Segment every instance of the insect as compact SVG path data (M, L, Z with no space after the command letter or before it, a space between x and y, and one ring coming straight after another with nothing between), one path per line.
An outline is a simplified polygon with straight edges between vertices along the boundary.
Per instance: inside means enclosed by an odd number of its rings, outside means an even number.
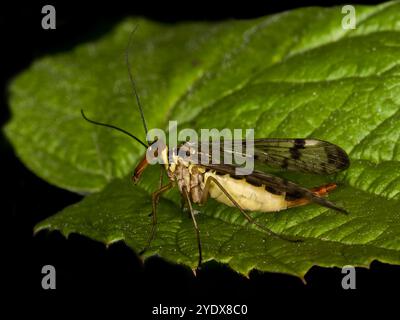
M198 267L202 262L202 252L199 227L197 223L193 204L202 205L211 197L220 202L238 209L248 221L269 234L290 241L299 241L275 233L252 218L248 211L274 212L313 203L347 214L346 210L323 197L336 188L336 183L331 183L310 189L266 172L254 170L250 174L240 175L240 167L234 164L213 164L212 161L198 163L179 156L183 153L198 156L202 155L211 159L211 154L199 149L197 144L184 143L171 150L160 141L150 141L144 142L127 131L113 125L95 121L87 117L81 109L82 117L90 123L114 129L128 135L146 148L147 153L156 154L160 150L164 168L161 168L159 188L152 193L152 225L146 247L142 252L148 248L155 235L157 222L157 207L161 195L172 187L177 186L181 194L184 206L188 209L196 232L198 252ZM345 151L332 143L316 139L265 139L254 139L254 161L282 169L317 174L332 174L347 169L350 163L349 158ZM129 43L125 56L131 82L146 136L148 131L141 103L131 71L128 53ZM139 181L142 174L149 164L148 160L145 156L139 163L135 169L132 179L135 183ZM232 144L242 144L242 156L248 156L244 140L235 140ZM167 171L168 183L163 185L163 171Z

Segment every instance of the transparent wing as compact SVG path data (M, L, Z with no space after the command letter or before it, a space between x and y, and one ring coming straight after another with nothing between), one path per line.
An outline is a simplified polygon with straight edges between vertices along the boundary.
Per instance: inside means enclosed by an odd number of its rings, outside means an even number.
M308 173L323 174L332 174L348 168L350 163L349 158L345 151L336 145L325 141L314 139L254 139L254 158L255 162L264 163L272 167ZM246 146L246 140L236 140L232 141L227 141L216 146L216 143L210 142L200 142L199 153L211 163L212 157L212 148L219 148L222 156L220 163L227 163L223 160L230 154L245 157L251 157L251 153Z

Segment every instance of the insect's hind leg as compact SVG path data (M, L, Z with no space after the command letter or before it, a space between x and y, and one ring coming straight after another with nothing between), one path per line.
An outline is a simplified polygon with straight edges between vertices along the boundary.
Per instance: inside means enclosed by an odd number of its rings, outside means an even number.
M258 223L249 215L245 212L237 202L221 184L218 180L211 176L209 176L206 181L202 196L201 203L203 204L207 201L211 182L214 182L226 196L227 196L237 209L239 209L248 222L253 224L261 229L267 233L280 239L292 242L300 242L303 240L297 239L293 239L282 236L274 232L268 228Z

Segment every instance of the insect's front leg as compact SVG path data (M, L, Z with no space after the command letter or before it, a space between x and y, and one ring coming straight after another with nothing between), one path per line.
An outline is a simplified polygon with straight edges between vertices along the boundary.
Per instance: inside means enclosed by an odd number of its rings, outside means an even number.
M152 220L152 225L150 234L147 243L146 247L139 253L142 254L150 247L151 242L153 239L155 235L156 228L157 222L157 208L160 196L165 192L172 188L173 184L172 182L171 182L164 186L161 186L159 189L152 193L152 214L151 212Z

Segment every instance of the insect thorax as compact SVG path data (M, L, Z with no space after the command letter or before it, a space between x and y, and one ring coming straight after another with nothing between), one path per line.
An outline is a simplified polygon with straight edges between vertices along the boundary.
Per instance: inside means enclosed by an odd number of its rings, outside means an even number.
M191 162L187 157L181 157L178 152L184 150L182 149L178 148L172 151L169 158L168 165L166 166L167 170L167 174L170 180L176 182L181 193L187 192L189 196L194 203L200 203L203 194L204 182L204 176L206 169L201 166Z

